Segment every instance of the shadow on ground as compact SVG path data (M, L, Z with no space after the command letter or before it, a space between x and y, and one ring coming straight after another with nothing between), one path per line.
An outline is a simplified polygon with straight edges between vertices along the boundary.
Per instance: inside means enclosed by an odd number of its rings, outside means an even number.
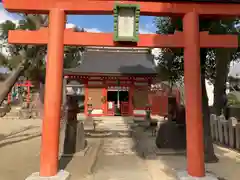
M167 123L160 124L160 135L166 136L170 139L161 139L161 143L164 144L164 141L171 141L177 144L170 144L169 149L167 144L164 148L158 148L156 145L156 137L152 136L151 129L146 131L144 126L138 123L137 122L138 126L132 126L132 131L134 132L132 137L134 141L135 145L134 149L141 158L145 160L150 162L156 160L162 164L161 170L169 176L174 178L177 170L182 170L186 169L187 164L186 159L186 143L181 143L178 141L185 142L186 135L184 133L185 130L181 127L178 130L173 127L168 127ZM215 146L215 154L219 157L220 161L217 163L210 164L206 164L206 171L217 176L221 180L237 180L240 174L237 169L236 155L233 151L232 154L228 149L219 147L220 146ZM162 124L164 128L161 129Z
M186 144L182 143L182 144L178 142L183 140L187 137L183 134L181 137L182 128L178 133L173 127L166 127L169 126L164 123L160 125L160 129L165 126L163 132L169 137L171 142L176 142L176 144L170 146L175 148L158 148L155 142L157 137L152 134L154 129L148 127L149 125L144 121L129 122L129 118L123 118L124 123L131 127L127 130L116 129L106 128L96 128L96 130L92 127L85 127L85 138L89 141L96 139L118 139L125 138L132 139L133 143L132 151L143 160L152 168L157 168L156 173L160 173L160 169L168 178L176 179L176 170L182 170L186 169L186 153L185 148ZM219 180L238 180L239 175L239 171L237 168L236 155L232 154L226 149L215 146L216 153L220 160L218 163L212 164L206 164L206 168L207 172L214 174L219 177ZM72 156L66 157L64 156L60 158L60 169L67 169L79 164L79 157ZM168 145L168 139L162 139L163 144Z
M61 156L59 160L59 170L64 169L66 169L67 165L72 161L73 157L73 155L68 155L70 156Z
M18 130L6 135L4 134L0 134L0 148L5 147L3 146L11 145L15 143L18 143L24 141L30 140L41 136L41 133L37 132L33 133L30 133L29 131L40 128L37 126L27 126L29 127L25 127L19 130Z

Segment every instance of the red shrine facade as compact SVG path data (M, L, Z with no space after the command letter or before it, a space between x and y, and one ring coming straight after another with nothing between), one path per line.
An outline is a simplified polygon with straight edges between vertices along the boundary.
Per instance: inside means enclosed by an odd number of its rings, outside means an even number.
M64 76L70 86L72 80L79 81L82 85L84 93L84 112L87 117L89 114L88 107L90 103L92 106L91 116L111 116L116 115L115 108L119 109L119 115L126 116L145 116L145 111L147 106L148 106L155 111L151 112L155 115L162 115L167 114L167 92L157 96L165 97L165 99L160 99L152 94L156 95L156 91L164 91L156 88L151 88L155 81L157 73L155 70L154 57L149 53L147 49L134 49L130 52L129 49L115 48L94 48L92 49L88 49L83 56L83 61L78 67L64 70ZM77 85L72 84L73 87Z

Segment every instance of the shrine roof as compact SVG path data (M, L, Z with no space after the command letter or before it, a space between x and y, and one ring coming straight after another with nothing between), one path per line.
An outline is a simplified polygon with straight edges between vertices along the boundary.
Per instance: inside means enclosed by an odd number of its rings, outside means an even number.
M111 51L88 51L84 53L82 63L78 67L69 69L65 69L64 72L65 75L86 75L103 74L108 75L112 74L117 75L147 75L145 74L151 75L155 75L156 73L153 54L152 56L151 54L145 52L141 52Z

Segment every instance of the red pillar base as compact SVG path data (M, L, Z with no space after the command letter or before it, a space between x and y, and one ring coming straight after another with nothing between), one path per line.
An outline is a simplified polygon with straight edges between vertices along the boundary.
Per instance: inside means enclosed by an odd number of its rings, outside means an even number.
M62 170L60 171L54 176L48 177L50 176L46 177L40 176L40 173L38 172L34 173L25 179L26 180L50 180L48 179L55 180L69 180L70 178L70 173L66 171Z
M179 171L177 174L177 179L180 180L197 180L195 179L202 180L217 180L219 179L212 174L208 173L205 173L207 174L203 177L196 177L198 178L188 175L188 172L186 171Z

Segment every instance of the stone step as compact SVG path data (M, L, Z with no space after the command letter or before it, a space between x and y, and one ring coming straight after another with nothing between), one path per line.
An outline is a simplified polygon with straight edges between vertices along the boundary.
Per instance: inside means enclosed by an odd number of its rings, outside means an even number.
M21 110L21 107L11 107L11 111L17 111Z
M17 117L7 117L3 116L5 117L1 117L1 120L15 120L20 118Z
M123 125L119 126L115 125L96 125L99 127L109 127L122 128L126 128L131 126Z
M22 110L20 109L10 109L9 113L10 112L18 112Z
M102 120L101 123L110 124L117 124L115 123L120 124L129 124L129 122L127 122L120 120L121 121L117 120Z
M104 126L117 127L129 127L129 125L123 124L96 124L99 126Z
M19 114L19 112L10 112L5 115L7 116L18 116Z

